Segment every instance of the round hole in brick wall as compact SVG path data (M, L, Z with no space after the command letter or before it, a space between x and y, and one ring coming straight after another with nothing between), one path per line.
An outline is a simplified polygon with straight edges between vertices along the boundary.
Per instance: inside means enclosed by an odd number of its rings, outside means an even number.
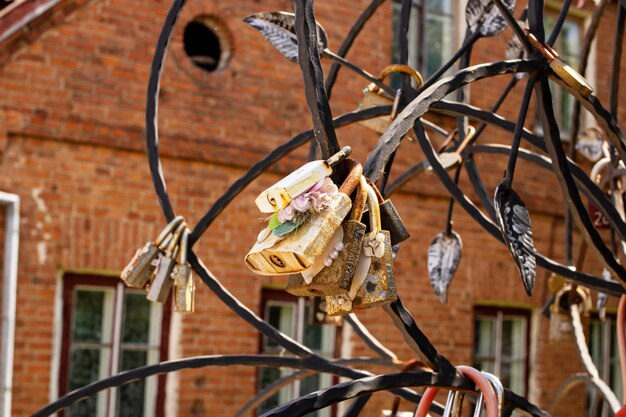
M198 16L192 20L184 27L183 38L184 49L186 54L194 65L203 70L208 72L212 72L223 69L226 65L231 55L231 38L227 28L219 19L213 16Z

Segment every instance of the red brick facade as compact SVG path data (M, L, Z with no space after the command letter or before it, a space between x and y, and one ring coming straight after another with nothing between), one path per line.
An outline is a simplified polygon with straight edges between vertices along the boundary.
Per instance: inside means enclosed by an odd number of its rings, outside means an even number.
M138 246L158 233L163 221L150 179L144 148L145 94L152 52L170 2L160 0L65 0L0 44L0 190L21 196L21 222L13 400L13 416L26 416L53 400L58 385L58 305L64 272L100 274L113 280ZM242 18L257 11L291 9L291 1L193 1L189 2L180 19L164 71L159 114L163 170L175 210L194 224L218 197L259 157L311 125L298 67L279 56ZM463 259L449 293L448 305L442 307L429 286L426 265L427 245L444 226L448 197L434 176L423 175L394 195L393 201L413 236L402 247L395 268L399 293L435 346L455 364L471 364L473 343L473 306L486 304L522 307L532 310L529 398L545 409L559 385L572 373L581 370L573 342L548 342L548 321L538 313L549 296L546 271L539 269L534 297L527 297L508 251L456 207L453 225L464 241ZM252 275L241 261L259 231L258 213L252 202L257 193L306 160L307 145L279 163L242 193L194 247L209 269L247 306L259 313L261 288L272 281ZM205 286L198 286L195 314L179 318L179 356L258 352L258 334L224 306ZM177 399L177 416L232 415L255 393L256 370L234 367L179 372ZM563 203L552 175L520 163L515 186L531 210L536 246L541 252L563 262ZM199 14L219 16L232 33L232 58L224 71L207 74L190 64L182 49L181 32L185 23ZM384 3L348 56L374 74L390 61L391 6ZM368 0L316 3L316 14L330 35L330 46L334 51ZM608 63L611 56L615 5L611 4L600 26L599 39L595 55L597 96L608 104ZM373 334L406 361L413 356L387 318L379 309L358 314ZM357 108L365 82L342 69L331 101L336 116ZM363 161L377 137L361 126L352 126L338 131L340 142L353 146L355 156ZM511 30L493 40L480 40L473 49L472 63L500 60ZM471 89L472 105L489 108L509 78L477 82ZM479 156L478 163L492 192L500 178L506 159ZM422 158L418 146L404 142L393 173L399 173ZM374 416L391 405L392 397L382 393L369 402L367 415ZM500 114L515 120L522 82ZM575 415L585 403L580 390L559 415ZM511 137L490 127L483 140L509 142ZM355 336L353 356L373 355ZM585 269L598 274L598 260L589 254ZM473 198L467 178L461 177L461 186ZM621 107L620 120L625 118L626 106Z

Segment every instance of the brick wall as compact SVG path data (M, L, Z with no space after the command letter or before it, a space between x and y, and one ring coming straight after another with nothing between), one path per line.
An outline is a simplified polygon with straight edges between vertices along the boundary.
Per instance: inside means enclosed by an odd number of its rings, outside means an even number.
M0 190L19 194L22 200L13 411L16 416L27 415L51 401L54 332L54 305L58 280L65 271L118 272L139 245L157 234L163 220L152 188L144 150L144 102L151 55L169 2L140 0L63 1L46 16L6 41L0 60ZM278 56L241 18L256 11L290 9L291 1L265 0L235 2L191 1L182 15L164 71L159 111L163 169L174 208L193 225L211 205L258 157L310 125L299 68ZM397 285L405 303L437 348L455 363L471 363L474 304L495 302L528 307L536 312L549 296L545 271L540 270L534 296L527 298L507 249L485 233L457 205L453 222L464 243L463 261L449 293L448 305L442 309L427 280L426 247L444 225L448 194L434 177L423 173L420 180L408 185L392 198L413 236L402 248L396 266ZM261 286L274 281L254 276L243 266L242 259L260 228L252 201L259 192L306 159L307 145L279 163L241 194L195 246L202 260L228 289L254 311L259 312ZM203 285L197 291L197 313L182 318L181 356L227 353L257 353L259 336L232 313ZM180 372L179 416L231 415L254 394L256 373L248 368L221 368ZM552 175L521 162L514 183L531 210L537 248L562 262L563 203ZM182 24L201 14L218 15L232 32L233 54L226 70L208 75L187 63L181 44ZM573 343L556 345L547 341L547 319L537 319L537 350L531 368L532 400L546 408L554 391L571 372L580 371ZM367 26L368 35L357 39L349 58L375 74L389 61L390 7L386 3ZM330 35L330 47L335 51L367 0L317 3L316 14ZM386 316L375 309L358 315L370 330L405 361L413 357ZM357 108L365 82L342 69L333 96L333 112L337 115ZM363 161L377 137L358 125L339 130L340 142L353 146L356 157ZM472 85L472 104L488 108L509 79L501 77ZM500 60L510 31L496 39L480 40L474 49L473 63ZM496 188L506 159L481 156L476 158L490 191ZM420 147L406 142L398 156L394 176L421 159ZM382 407L390 408L391 395L378 394L369 402L367 415L376 416ZM600 38L610 38L615 11L611 5L600 30ZM599 44L597 68L604 68L610 56L611 42ZM508 143L511 136L489 127L484 140ZM599 98L607 102L608 77L597 77ZM500 112L504 117L515 119L517 97ZM356 338L354 357L372 353ZM599 272L597 259L589 255L588 271ZM580 401L567 403L569 414L583 405ZM462 175L461 189L470 190L469 181ZM520 96L522 87L520 82L512 97Z

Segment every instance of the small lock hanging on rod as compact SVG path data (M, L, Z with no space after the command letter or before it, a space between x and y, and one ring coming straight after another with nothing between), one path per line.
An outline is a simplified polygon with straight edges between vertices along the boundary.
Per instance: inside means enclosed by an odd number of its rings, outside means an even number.
M548 45L542 43L527 29L525 29L526 36L534 47L546 58L552 71L570 87L584 97L586 97L593 93L594 89L584 77L562 60L557 52Z
M476 131L473 126L467 126L466 132L462 141L459 145L456 150L448 152L447 151L443 151L436 155L436 157L445 170L450 170L456 168L463 162L462 154L466 147L472 140ZM444 142L446 147L455 137L459 129L454 129L448 136ZM433 171L432 166L429 164L426 169L431 172Z
M393 104L392 114L387 116L382 116L358 122L361 125L379 133L384 133L395 117L397 112L398 102L401 94L401 90L397 90L395 97L391 98L378 86L374 83L370 83L363 91L364 96L359 106L359 110L365 109L378 106L383 106ZM391 74L399 72L410 75L414 80L417 88L422 87L424 80L419 72L406 65L395 64L386 67L380 72L379 80L382 82Z
M193 313L195 308L195 282L193 270L187 260L189 229L185 228L182 234L179 252L177 262L172 273L172 277L174 289L174 311L181 313Z
M178 227L174 233L164 254L158 259L156 268L148 292L147 299L151 301L163 303L166 301L173 283L172 276L172 272L175 266L177 256L180 249L179 244L182 233L187 228L187 224L183 222Z
M177 228L183 221L183 216L177 216L171 221L167 225L153 242L147 242L142 248L138 249L129 263L123 270L120 276L127 286L134 288L144 288L151 278L155 268L154 262L158 256L163 254L175 228Z
M320 160L312 161L304 165L281 180L265 190L255 199L255 203L260 211L264 213L272 213L289 205L291 201L308 190L322 179L331 175L334 166L348 157L351 153L351 148L346 146L327 160Z

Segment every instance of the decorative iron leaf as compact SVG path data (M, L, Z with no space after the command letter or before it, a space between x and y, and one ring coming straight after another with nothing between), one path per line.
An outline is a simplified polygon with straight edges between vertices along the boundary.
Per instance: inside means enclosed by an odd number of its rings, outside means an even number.
M462 243L458 234L452 231L449 236L442 232L438 234L431 243L428 250L428 269L430 281L435 293L444 305L447 301L447 291L460 262L462 253Z
M484 37L494 36L502 32L507 26L506 20L492 0L469 0L467 4L465 14L468 29L473 33L479 31L480 35ZM503 0L503 3L512 14L515 7L515 0Z
M576 144L576 150L586 158L592 162L597 162L604 154L603 150L604 136L601 130L598 127L594 126L584 130L578 137Z
M508 42L505 52L505 60L525 59L528 58L528 54L523 45L515 33L514 32ZM522 72L520 73L515 73L514 76L518 79L522 79L527 76L527 73ZM525 27L527 25L525 21L518 21L518 23L521 27Z
M494 200L497 220L505 241L516 263L521 275L524 285L526 291L529 296L532 294L536 276L536 265L535 252L529 213L525 205L515 191L505 186L501 185L496 188Z
M265 12L255 14L242 19L251 26L260 31L263 36L284 56L292 62L298 62L298 50L297 39L295 31L295 15L291 13L279 11L280 12ZM327 37L323 28L317 23L317 34L320 51L327 48Z

